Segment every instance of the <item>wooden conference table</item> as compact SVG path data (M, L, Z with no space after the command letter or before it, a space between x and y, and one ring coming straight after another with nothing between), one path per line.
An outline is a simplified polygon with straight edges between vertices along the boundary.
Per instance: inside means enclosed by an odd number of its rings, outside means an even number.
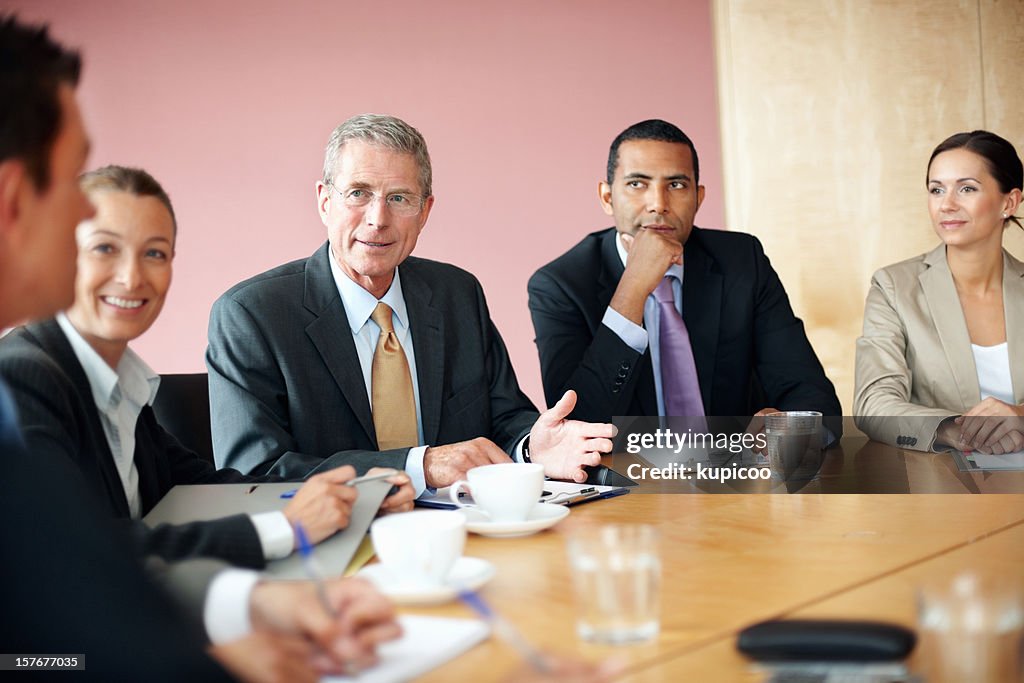
M880 618L914 627L914 588L925 578L949 576L968 568L997 571L1024 586L1024 472L960 473L947 456L901 451L857 437L844 439L842 448L829 452L818 475L793 494L632 494L575 507L568 518L552 530L522 539L496 539L470 535L465 554L486 559L495 564L498 574L481 592L492 605L542 648L590 659L617 656L627 662L622 681L761 681L764 677L733 649L737 631L759 620L783 617ZM613 647L584 644L575 636L572 578L565 551L565 537L583 526L640 521L658 528L663 569L661 635L649 644ZM501 680L521 663L506 644L493 638L421 679L426 681ZM452 604L403 612L469 617L466 607ZM1000 492L1004 495L968 495L980 492Z

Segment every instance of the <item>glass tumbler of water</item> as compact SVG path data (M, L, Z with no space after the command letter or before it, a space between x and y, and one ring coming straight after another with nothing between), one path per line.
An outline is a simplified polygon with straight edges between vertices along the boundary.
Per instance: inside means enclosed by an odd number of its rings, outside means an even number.
M915 653L919 669L929 683L1017 683L1024 680L1024 603L1020 586L1009 576L969 572L951 578L928 580L918 591L918 620L920 640Z
M818 460L822 445L821 429L822 425L822 413L814 411L786 411L767 414L764 418L764 426L767 439L768 461L773 474L787 480L804 464L814 464Z
M604 525L578 529L568 537L567 547L577 602L577 633L583 640L602 643L620 644L644 641L656 637L659 631L661 569L656 530L650 525Z

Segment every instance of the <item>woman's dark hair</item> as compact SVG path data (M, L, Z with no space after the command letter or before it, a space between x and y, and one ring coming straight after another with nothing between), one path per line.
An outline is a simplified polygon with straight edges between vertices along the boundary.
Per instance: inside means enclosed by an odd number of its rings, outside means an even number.
M938 145L932 153L927 166L929 170L934 159L943 152L963 148L975 153L984 159L989 172L996 181L1002 193L1008 193L1015 189L1024 190L1024 166L1014 147L1010 142L996 134L983 130L953 134ZM1017 216L1009 216L1006 220L1011 221L1024 228Z

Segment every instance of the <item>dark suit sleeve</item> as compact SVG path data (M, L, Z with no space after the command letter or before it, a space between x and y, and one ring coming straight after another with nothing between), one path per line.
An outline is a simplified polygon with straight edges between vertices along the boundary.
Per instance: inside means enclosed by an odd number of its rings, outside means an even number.
M216 576L229 567L221 562L208 559L195 559L169 563L159 558L149 557L146 561L145 568L147 576L155 583L164 589L183 613L191 622L200 626L205 630L205 607L210 588Z
M285 479L296 479L344 465L353 465L359 473L376 466L404 469L409 449L405 448L385 451L347 450L324 456L300 452L290 424L286 383L278 363L301 362L301 358L278 358L260 326L243 306L228 295L218 300L211 311L206 359L209 378L212 437L215 457L219 466L230 467L251 474L274 474ZM324 424L323 429L332 429L332 424Z
M200 521L184 524L162 524L152 528L138 520L123 520L140 557L154 556L170 562L198 557L218 558L237 566L262 570L267 565L259 537L250 517L244 513L214 520Z
M838 440L842 434L842 410L834 389L807 338L802 321L794 315L783 286L757 239L753 237L751 259L755 274L754 326L755 372L763 390L766 405L781 410L813 410L822 412L824 424Z
M645 354L638 353L598 319L589 321L582 301L552 274L542 270L534 274L528 283L529 307L535 331L546 401L549 406L558 401L567 389L574 389L579 397L572 418L597 422L610 421L613 415L627 415L634 400L640 373L638 369L645 360Z
M205 634L177 611L176 606L146 578L129 548L129 542L102 512L94 494L83 483L73 463L50 452L31 452L0 437L4 474L0 481L0 545L18 554L0 567L0 604L4 605L0 626L0 640L8 652L37 653L85 653L88 680L121 681L226 681L232 679L203 653ZM35 672L32 680L68 680L67 672Z
M77 465L77 453L80 446L78 436L83 433L84 412L76 399L76 392L54 361L41 351L12 352L10 346L5 346L0 356L0 375L7 384L18 411L22 435L28 453L46 453L53 457L62 457Z

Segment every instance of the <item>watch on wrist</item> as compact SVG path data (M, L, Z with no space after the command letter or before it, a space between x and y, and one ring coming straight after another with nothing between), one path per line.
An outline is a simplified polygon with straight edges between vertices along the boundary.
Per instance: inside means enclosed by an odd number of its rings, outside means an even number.
M521 451L523 463L531 463L530 452L529 448L530 440L530 435L528 434L523 441Z

